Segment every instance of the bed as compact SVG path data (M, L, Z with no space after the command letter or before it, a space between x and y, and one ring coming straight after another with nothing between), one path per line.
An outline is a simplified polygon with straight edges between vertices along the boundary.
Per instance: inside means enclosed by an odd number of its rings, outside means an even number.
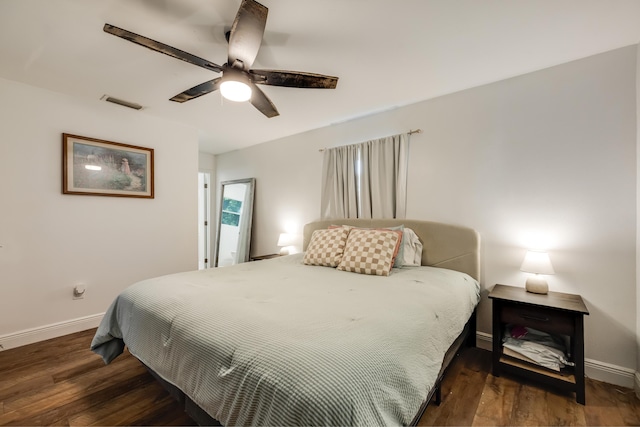
M303 249L314 243L314 231L342 225L373 229L403 226L414 230L423 246L419 267L393 268L388 277L359 274L328 267L305 265L309 252L221 268L174 274L135 283L120 294L108 309L90 346L109 364L126 346L181 403L198 424L247 425L415 425L434 396L439 401L440 382L450 362L463 343L475 345L475 308L479 300L479 235L469 228L433 222L413 220L335 220L310 223L305 226Z

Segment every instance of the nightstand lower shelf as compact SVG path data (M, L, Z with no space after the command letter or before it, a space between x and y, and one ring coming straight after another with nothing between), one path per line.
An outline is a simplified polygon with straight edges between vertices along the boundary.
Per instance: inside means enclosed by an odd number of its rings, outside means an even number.
M562 371L558 372L554 371L522 361L516 359L508 356L503 355L500 359L500 363L499 370L505 372L510 371L513 373L517 373L522 374L522 370L528 371L527 374L539 375L543 375L546 379L550 380L555 384L563 385L561 384L566 382L569 386L571 391L575 389L576 380L574 374ZM517 370L511 368L517 368Z

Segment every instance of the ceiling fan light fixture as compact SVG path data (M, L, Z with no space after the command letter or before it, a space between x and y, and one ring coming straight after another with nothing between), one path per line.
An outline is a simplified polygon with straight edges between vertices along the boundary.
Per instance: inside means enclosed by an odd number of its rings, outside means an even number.
M246 83L238 81L232 80L229 80L221 82L220 89L222 96L231 101L238 102L243 102L248 101L251 97L252 92L250 87Z
M223 97L234 102L243 102L247 101L251 98L252 92L251 88L249 85L250 80L246 73L229 67L228 69L224 70L220 86L220 90Z

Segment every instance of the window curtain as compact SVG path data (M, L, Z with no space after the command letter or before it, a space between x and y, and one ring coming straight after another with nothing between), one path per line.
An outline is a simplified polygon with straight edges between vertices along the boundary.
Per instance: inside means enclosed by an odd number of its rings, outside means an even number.
M357 144L324 150L321 207L321 215L322 219L339 218L406 218L406 196L409 134L401 134Z

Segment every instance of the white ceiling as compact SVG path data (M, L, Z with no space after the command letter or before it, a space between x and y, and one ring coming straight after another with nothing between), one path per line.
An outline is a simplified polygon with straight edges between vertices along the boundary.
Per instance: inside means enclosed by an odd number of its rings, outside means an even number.
M270 10L263 44L253 67L313 72L340 77L336 90L298 89L262 86L281 114L269 120L247 103L222 102L218 91L182 104L169 101L172 96L219 75L102 32L106 22L184 50L219 64L226 62L224 31L232 23L241 0L0 0L0 77L83 98L99 99L106 94L143 105L145 109L130 114L147 114L187 124L201 130L200 150L215 153L229 151L522 74L620 47L640 42L640 0L262 0Z

